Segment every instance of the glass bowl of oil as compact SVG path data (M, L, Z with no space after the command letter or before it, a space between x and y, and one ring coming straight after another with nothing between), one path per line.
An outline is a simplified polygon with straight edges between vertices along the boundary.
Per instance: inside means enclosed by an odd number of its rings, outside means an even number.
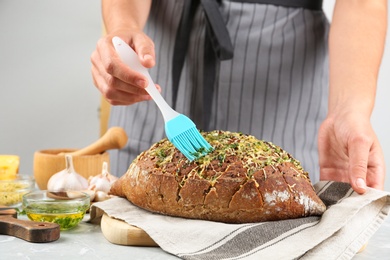
M50 222L59 224L61 230L68 230L76 227L83 218L90 205L90 198L88 194L80 191L67 191L55 192L44 190L37 190L23 195L23 209L30 220L41 222Z

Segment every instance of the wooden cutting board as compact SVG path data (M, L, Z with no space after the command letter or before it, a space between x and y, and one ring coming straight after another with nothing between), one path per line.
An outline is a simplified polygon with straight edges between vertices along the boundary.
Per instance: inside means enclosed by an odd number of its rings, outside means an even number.
M122 220L111 218L107 214L103 214L101 221L101 229L103 234L108 241L114 244L124 245L139 246L158 246L150 236L143 230L137 227L131 225Z
M58 224L46 222L36 222L28 220L21 220L16 218L17 216L15 209L7 210L0 210L0 234L12 236L17 237L24 240L29 242L40 243L50 242L58 240L60 236L60 227Z

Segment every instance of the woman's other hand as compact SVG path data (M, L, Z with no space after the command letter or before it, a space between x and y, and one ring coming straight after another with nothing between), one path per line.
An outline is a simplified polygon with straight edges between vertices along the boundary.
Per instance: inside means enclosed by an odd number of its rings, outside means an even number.
M360 113L347 113L341 111L330 116L322 123L319 133L320 180L329 180L345 182L349 182L355 191L361 194L365 193L367 186L378 189L384 189L385 171L385 165L382 150L368 118L364 118Z

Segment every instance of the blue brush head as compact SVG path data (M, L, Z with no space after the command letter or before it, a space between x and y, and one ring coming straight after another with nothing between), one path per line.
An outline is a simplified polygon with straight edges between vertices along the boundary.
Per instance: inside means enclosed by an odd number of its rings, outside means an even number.
M207 154L213 150L212 146L207 142L197 129L195 125L189 118L182 114L181 114L165 123L165 131L168 138L171 143L187 157L187 159L191 161Z

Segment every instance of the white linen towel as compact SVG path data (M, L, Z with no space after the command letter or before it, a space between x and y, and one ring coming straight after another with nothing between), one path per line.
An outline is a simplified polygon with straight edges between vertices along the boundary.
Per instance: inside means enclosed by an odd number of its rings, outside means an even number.
M109 200L93 204L91 208L91 219L99 218L104 211L110 217L123 220L131 225L141 228L165 251L184 259L292 259L350 259L361 249L380 226L389 213L390 209L390 193L369 188L365 195L360 195L354 192L349 184L337 182L326 182L322 181L314 185L317 193L328 207L322 217L310 217L280 221L244 224L228 224L210 221L186 219L155 214L141 209L122 198L113 198Z

